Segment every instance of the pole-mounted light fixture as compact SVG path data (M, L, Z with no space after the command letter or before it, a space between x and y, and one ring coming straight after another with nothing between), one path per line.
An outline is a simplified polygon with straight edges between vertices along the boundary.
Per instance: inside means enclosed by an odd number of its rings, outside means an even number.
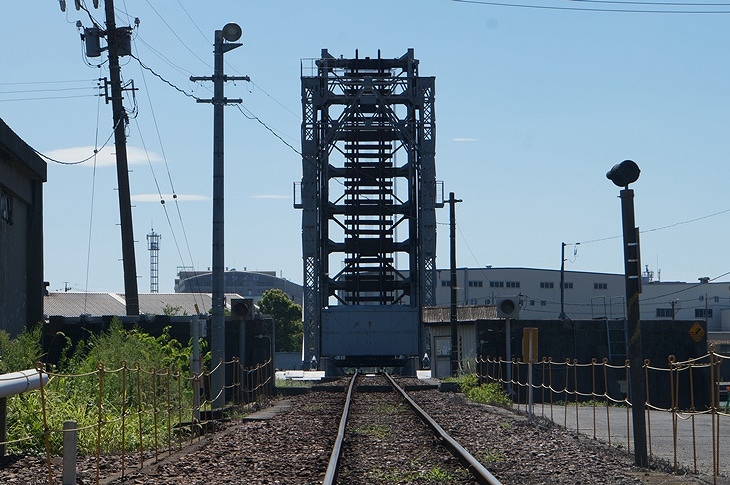
M629 184L634 182L639 179L640 170L637 164L631 160L625 160L618 164L614 165L606 175L606 177L619 187L628 187Z
M224 39L230 42L235 42L241 38L242 34L242 28L237 24L232 22L225 25L222 30Z
M613 166L606 176L616 185L624 188L620 191L622 218L626 298L626 335L630 336L626 343L628 361L630 366L629 393L631 402L634 437L634 445L635 465L643 467L648 466L647 443L645 419L646 396L643 353L642 346L639 295L641 291L641 279L639 229L635 226L634 203L634 191L627 186L639 178L640 170L637 164L631 160L626 160Z

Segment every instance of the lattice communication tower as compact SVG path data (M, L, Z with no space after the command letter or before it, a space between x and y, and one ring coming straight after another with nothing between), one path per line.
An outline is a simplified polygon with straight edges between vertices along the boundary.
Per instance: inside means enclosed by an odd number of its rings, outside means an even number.
M156 233L151 228L151 232L146 236L148 243L148 249L150 253L150 293L159 293L159 284L158 263L160 244L161 235Z

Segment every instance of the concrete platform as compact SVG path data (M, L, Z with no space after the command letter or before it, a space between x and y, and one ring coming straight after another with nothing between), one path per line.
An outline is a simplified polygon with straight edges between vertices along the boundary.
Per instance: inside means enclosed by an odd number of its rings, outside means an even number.
M288 411L291 407L292 403L288 400L280 400L275 402L272 406L262 409L244 417L241 421L263 421L268 420Z

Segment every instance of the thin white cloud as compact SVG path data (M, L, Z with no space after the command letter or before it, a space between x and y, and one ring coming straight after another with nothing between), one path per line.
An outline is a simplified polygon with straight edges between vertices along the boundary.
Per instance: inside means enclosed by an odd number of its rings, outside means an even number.
M93 166L94 162L94 146L81 146L52 150L45 153L48 157L62 162L71 163L89 159L82 165ZM133 146L127 146L127 160L129 165L135 165L161 161L162 159L157 153L151 152L147 152L141 148ZM96 166L112 166L116 165L116 159L115 146L112 144L104 147L96 154Z
M131 200L134 202L142 202L140 203L153 202L160 203L160 194L136 194L131 196ZM210 197L202 195L192 194L177 194L176 201L206 201L210 200ZM173 194L161 194L166 203L174 202Z
M285 195L267 194L264 194L260 195L254 195L249 198L256 199L269 199L276 200L291 199L291 195Z
M479 140L476 138L453 138L452 141L457 142L476 142Z

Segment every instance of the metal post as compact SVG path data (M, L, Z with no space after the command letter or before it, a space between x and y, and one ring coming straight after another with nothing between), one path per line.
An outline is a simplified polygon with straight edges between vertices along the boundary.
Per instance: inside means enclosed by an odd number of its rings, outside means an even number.
M630 395L632 406L632 415L634 438L635 465L644 467L648 466L646 427L645 422L645 405L646 397L641 334L639 299L640 287L640 251L638 237L638 228L635 227L633 190L626 188L620 192L622 212L622 219L624 248L625 280L627 307L627 316L628 354L630 366Z
M76 467L77 455L77 445L78 439L77 422L69 420L63 422L63 450L62 473L62 485L75 485L77 482L77 471Z
M561 244L561 258L560 281L560 303L561 309L559 319L564 320L566 319L566 315L564 309L564 289L565 283L564 279L565 265L565 261L564 250L567 243L563 242Z
M139 315L139 300L137 280L133 230L126 144L126 125L128 121L123 105L121 74L119 59L119 41L122 35L126 35L126 29L116 29L115 18L115 13L113 0L105 0L105 7L106 20L112 108L113 114L118 191L122 245L122 251L124 275L126 313L129 317Z
M190 372L191 376L199 376L201 371L200 364L199 333L199 317L196 313L191 319L192 352L191 357L191 367ZM193 379L193 410L196 422L200 420L200 380L199 377Z
M7 402L6 397L0 397L0 457L5 456L6 451L7 429Z
M507 393L511 400L513 398L512 391L512 360L511 337L511 318L506 316L505 321L506 345L506 349L505 349L507 365L506 371L507 389Z
M249 80L248 76L226 76L223 71L223 53L243 45L235 42L241 35L241 29L237 24L229 23L221 30L216 30L214 38L214 73L212 77L190 77L191 81L211 80L214 84L214 94L212 99L200 99L196 102L211 102L214 108L213 133L213 220L212 243L212 315L211 338L211 360L213 366L225 361L225 316L224 309L225 301L224 245L224 106L229 103L241 103L242 99L227 99L224 95L224 83L228 80ZM217 373L213 374L211 380L211 393L218 396L213 403L214 408L222 408L225 403L225 392L218 392L225 388L225 368L223 364Z
M451 333L450 368L450 372L451 376L458 376L459 368L458 335L457 296L456 246L455 221L455 204L462 201L455 198L455 194L450 192L448 203L450 204L450 275L451 279L450 283L451 295L450 315Z

